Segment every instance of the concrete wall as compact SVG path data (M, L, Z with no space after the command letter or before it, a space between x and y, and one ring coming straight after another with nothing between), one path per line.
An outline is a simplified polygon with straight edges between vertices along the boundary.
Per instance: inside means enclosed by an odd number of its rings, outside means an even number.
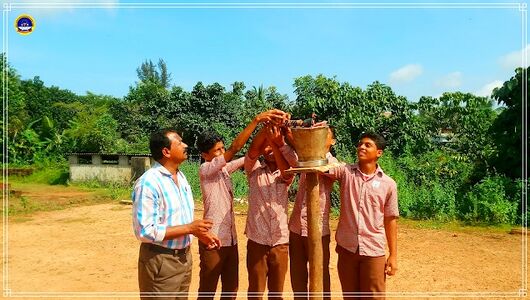
M85 181L96 180L102 182L113 182L129 184L144 173L151 165L151 159L148 157L131 157L131 164L129 164L129 157L125 155L120 155L119 157L118 164L102 164L102 157L96 154L91 156L92 158L92 164L79 164L79 160L77 155L69 155L70 171L70 181Z
M108 165L70 165L70 181L84 181L95 180L103 182L118 182L128 184L131 180L132 171L130 166Z

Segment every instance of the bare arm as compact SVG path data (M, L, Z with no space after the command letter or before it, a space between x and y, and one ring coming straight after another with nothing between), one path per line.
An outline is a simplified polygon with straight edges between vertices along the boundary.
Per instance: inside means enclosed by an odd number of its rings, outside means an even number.
M394 275L398 269L397 260L397 216L384 217L384 224L389 250L389 256L387 260L385 269L385 273L390 276Z
M225 161L229 162L235 155L245 144L259 123L264 122L279 122L287 118L287 114L280 110L275 109L273 110L265 111L256 116L246 127L234 140L230 146L224 154Z
M248 155L249 159L254 160L258 158L261 153L262 146L266 139L266 133L263 127L254 138L252 142L248 151Z

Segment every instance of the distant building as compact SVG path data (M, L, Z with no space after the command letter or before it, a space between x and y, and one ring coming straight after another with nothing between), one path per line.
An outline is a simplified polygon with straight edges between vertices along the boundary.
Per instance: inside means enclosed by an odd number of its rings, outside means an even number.
M454 134L451 128L443 128L439 130L438 135L437 135L432 138L433 142L440 144L445 144L454 142Z
M77 181L85 181L96 180L100 182L110 182L123 183L127 184L133 182L143 174L152 165L153 161L150 154L113 154L91 153L70 153L69 156L70 179L72 182Z

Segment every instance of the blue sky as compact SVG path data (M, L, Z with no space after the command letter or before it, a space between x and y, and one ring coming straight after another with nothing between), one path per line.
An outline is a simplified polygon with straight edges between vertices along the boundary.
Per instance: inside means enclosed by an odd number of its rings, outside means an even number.
M511 77L522 58L530 49L523 34L524 18L517 7L485 7L489 2L476 2L472 8L452 8L448 5L436 8L415 8L402 6L367 8L342 8L340 4L319 8L304 8L304 4L293 4L288 8L264 5L265 8L169 8L160 6L151 8L127 8L131 3L89 1L93 3L107 3L104 8L83 8L78 2L58 8L55 0L40 8L13 8L7 14L8 55L10 63L24 79L38 76L48 85L55 85L80 94L89 92L123 97L137 80L136 69L146 58L157 62L160 57L165 60L172 75L172 83L189 91L199 80L208 85L217 81L229 89L233 81L243 81L248 88L261 85L278 87L278 91L293 97L293 78L306 75L336 76L337 80L364 88L376 80L388 85L399 95L406 96L409 101L417 101L420 96L438 96L447 91L461 91L485 95ZM19 14L30 14L37 21L33 34L23 36L15 32L13 23ZM25 1L14 1L20 6Z

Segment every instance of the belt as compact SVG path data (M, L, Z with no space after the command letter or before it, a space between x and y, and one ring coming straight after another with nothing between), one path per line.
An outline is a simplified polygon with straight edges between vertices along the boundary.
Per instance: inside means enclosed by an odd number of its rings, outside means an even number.
M189 245L188 247L181 249L173 249L164 247L159 245L153 244L149 244L149 248L151 251L163 254L170 254L175 256L177 255L181 255L185 254L189 251L190 247Z

